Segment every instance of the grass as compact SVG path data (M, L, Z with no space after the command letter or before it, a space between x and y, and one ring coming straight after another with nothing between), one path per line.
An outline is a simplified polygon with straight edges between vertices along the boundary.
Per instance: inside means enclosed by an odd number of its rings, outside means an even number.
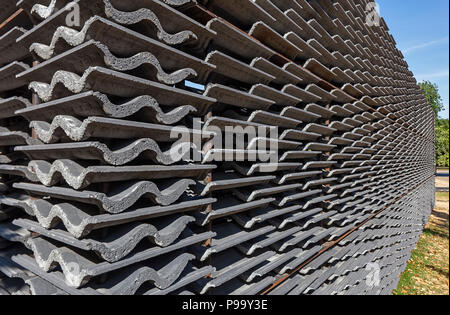
M398 286L394 293L396 295L449 295L449 208L448 204L449 198L449 193L436 193L436 208L418 243L417 247L413 252L408 265L405 271L402 275Z
M449 192L437 192L436 195L436 200L439 201L449 201Z

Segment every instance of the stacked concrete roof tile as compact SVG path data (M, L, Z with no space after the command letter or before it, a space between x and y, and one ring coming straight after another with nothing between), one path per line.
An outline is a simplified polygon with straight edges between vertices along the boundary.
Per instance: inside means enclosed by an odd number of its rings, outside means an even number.
M132 1L110 0L22 0L6 1L7 5L0 8L0 57L0 190L0 294L100 294L123 295L192 294L225 295L288 294L391 294L433 207L434 135L434 116L383 19L373 26L366 21L370 1L290 0L146 0ZM239 131L240 147L220 147L230 126ZM244 134L250 127L265 132L254 138ZM252 159L263 150L271 161Z

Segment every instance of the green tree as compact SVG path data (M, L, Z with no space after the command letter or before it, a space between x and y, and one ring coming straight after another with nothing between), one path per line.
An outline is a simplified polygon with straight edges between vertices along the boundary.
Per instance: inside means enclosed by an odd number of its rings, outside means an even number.
M439 114L444 108L441 96L440 97L438 86L429 81L424 81L419 84L425 96L433 110L435 114L436 121L435 134L436 138L435 142L436 154L436 162L437 166L442 167L449 167L449 119L440 119Z
M441 98L437 84L434 84L429 81L425 81L420 83L419 84L419 85L432 108L435 113L436 118L438 118L438 115L440 111L444 110L444 105Z
M449 119L438 119L436 122L436 141L435 145L436 149L436 160L437 166L442 167L449 167Z

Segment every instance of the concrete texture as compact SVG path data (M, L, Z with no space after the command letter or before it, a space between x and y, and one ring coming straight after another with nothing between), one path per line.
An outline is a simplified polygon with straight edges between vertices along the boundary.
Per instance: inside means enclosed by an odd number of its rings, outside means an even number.
M103 116L113 118L124 118L133 117L137 120L165 124L174 124L178 122L190 113L197 113L202 114L209 106L204 106L195 108L190 105L181 105L173 109L166 112L162 109L156 99L148 95L143 95L121 103L112 103L106 95L98 92L89 91L35 106L25 108L15 113L31 121L52 121L54 116L64 115L84 117L97 116Z
M163 152L155 140L144 138L134 141L127 141L118 145L113 151L104 144L100 142L85 142L65 144L57 144L26 146L19 146L14 149L25 154L31 159L42 160L72 159L87 160L98 160L110 165L119 166L138 160L150 160L157 164L167 165L171 165L181 161L188 161L191 148L200 154L193 144L187 143L181 143L164 152ZM172 152L187 152L184 155L181 153L176 154Z
M79 287L87 283L93 277L98 276L106 272L110 272L159 256L202 241L213 235L213 233L203 233L205 234L193 235L165 248L152 248L142 252L132 255L127 258L116 263L103 263L97 264L81 256L67 247L58 247L50 242L40 238L36 238L30 241L30 246L34 253L36 261L41 269L46 271L50 271L56 262L61 268L66 278L67 285L74 287ZM191 254L183 254L169 264L158 272L153 268L145 267L142 269L133 270L132 274L138 272L143 274L144 282L149 281L153 281L155 286L163 289L168 287L178 278L188 261L194 258ZM136 276L131 275L121 282L119 287L123 290L137 290L142 283L137 283L132 279ZM75 262L79 267L79 272L74 272L69 266ZM134 286L129 285L134 282Z
M100 241L93 239L89 239L77 240L67 232L54 229L50 231L41 227L38 223L28 220L21 219L13 221L13 224L55 240L86 251L92 251L96 253L104 260L112 263L120 260L125 257L135 249L135 247L145 239L161 247L166 247L172 244L180 235L186 227L188 223L194 221L194 218L187 216L182 216L172 222L163 228L159 230L153 225L140 223L125 225L118 229L106 239Z
M31 106L31 104L28 100L28 99L21 97L12 97L10 98L4 99L0 99L0 119L8 118L16 116L15 115L15 111Z
M93 231L108 227L113 227L142 220L153 218L163 217L170 214L202 210L215 201L214 199L195 200L182 202L169 206L155 206L146 208L136 209L120 214L111 215L111 214L90 215L89 209L81 209L74 205L69 203L53 204L42 199L32 200L24 196L15 196L2 199L2 204L22 208L27 214L36 218L41 226L47 229L52 229L57 227L61 221L65 228L73 237L78 238L85 237Z
M93 138L106 138L125 139L146 138L150 137L154 140L169 143L177 141L180 134L185 136L194 134L198 135L201 132L197 130L190 130L185 128L151 124L117 119L98 117L90 117L82 121L70 116L55 116L51 124L44 121L32 121L30 125L35 131L38 138L45 143L55 143L61 141L84 141ZM117 131L112 135L107 128L112 128ZM205 135L212 135L212 132ZM171 136L177 134L177 137Z
M4 111L0 136L1 172L1 217L6 226L24 210L32 219L17 219L18 224L43 235L32 246L37 260L26 255L33 253L21 244L20 233L11 229L0 247L11 246L17 251L8 253L8 261L34 273L33 284L8 280L4 292L37 292L42 278L42 292L77 294L214 294L237 295L258 294L269 289L268 294L391 294L433 206L433 116L383 18L379 26L366 26L365 1L250 0L207 1L199 0L75 1L80 7L80 26L64 27L69 10L62 8L62 1L25 0L21 3L36 25L22 35L19 30L4 35L22 22L13 19L0 42L10 50L4 64L39 59L40 65L17 72L2 69L8 84L0 84ZM200 116L202 131L224 131L227 126L265 128L267 133L243 140L242 148L213 148L210 132L198 148L181 142L180 147L198 154L203 160L193 165L182 156L168 156L171 124L190 126ZM376 262L380 267L380 288L366 286L367 264ZM35 91L45 103L29 107L16 97L28 98ZM262 148L275 160L255 161L249 157ZM28 120L39 140L32 144L24 118ZM56 187L16 182L19 176ZM76 260L83 274L77 276L69 268ZM267 152L268 145L278 144L278 152ZM227 157L243 157L238 161L222 161ZM204 234L193 241L194 232ZM278 127L278 137L269 136ZM31 54L20 54L31 46ZM198 131L187 131L191 135L200 136ZM18 50L17 59L9 53Z
M20 44L16 43L17 38L24 34L26 31L25 29L16 26L11 29L4 34L0 35L0 50L2 50L2 54L0 58L0 65L4 65L9 63L15 60L21 59L26 56L27 56L28 52L27 48Z
M161 105L174 106L179 102L179 97L183 97L186 102L195 107L208 105L212 104L215 100L211 98L205 97L183 90L168 87L158 83L107 69L99 67L91 67L86 70L81 77L72 72L58 71L54 74L50 83L36 82L30 82L29 87L32 91L36 92L43 101L49 101L53 99L83 92L91 89L97 92L123 97L128 97L130 98L148 94L152 95Z
M155 80L165 84L172 85L187 79L203 82L214 68L214 66L198 59L161 45L148 45L148 51L144 51L124 57L118 57L112 53L107 46L97 41L91 40L78 46L20 74L19 77L30 81L41 80L51 80L52 74L59 70L64 70L78 73L82 73L86 69L93 66L106 66L114 70L123 71L128 71L139 69L142 77Z
M16 89L26 85L27 83L26 81L16 78L17 74L29 68L27 64L20 62L15 61L11 63L0 68L0 92L4 92L10 90Z
M74 161L68 160L57 160L52 163L40 160L36 160L29 163L28 167L19 165L13 166L0 165L0 171L4 174L12 174L25 177L32 182L40 182L47 186L53 186L57 184L61 181L65 181L69 186L75 189L82 189L94 183L134 180L164 179L178 177L183 177L202 178L211 170L217 167L213 165L155 166L157 165L142 166L123 166L119 167L105 166L94 166L84 167Z
M41 143L38 139L33 139L30 135L24 132L20 131L12 131L6 128L2 127L0 127L0 146L7 146L22 145L26 144L30 145L35 144L39 144Z
M77 191L69 188L59 187L45 188L47 187L33 184L16 183L15 187L24 189L32 192L46 194L57 198L71 200L95 205L101 209L113 214L122 212L134 205L139 199L144 197L151 200L157 204L166 205L172 204L180 198L189 187L195 183L192 179L183 179L179 180L170 180L160 183L161 189L155 183L146 181L119 183L113 186L107 194L93 191Z

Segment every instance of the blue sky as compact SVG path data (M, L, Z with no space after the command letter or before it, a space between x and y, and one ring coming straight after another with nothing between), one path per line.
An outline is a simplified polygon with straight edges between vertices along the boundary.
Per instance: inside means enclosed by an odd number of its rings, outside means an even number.
M440 113L441 118L449 118L449 0L377 0L380 7L381 16L385 19L397 43L399 49L403 52L412 72L414 73L418 81L428 80L438 85L446 110Z

